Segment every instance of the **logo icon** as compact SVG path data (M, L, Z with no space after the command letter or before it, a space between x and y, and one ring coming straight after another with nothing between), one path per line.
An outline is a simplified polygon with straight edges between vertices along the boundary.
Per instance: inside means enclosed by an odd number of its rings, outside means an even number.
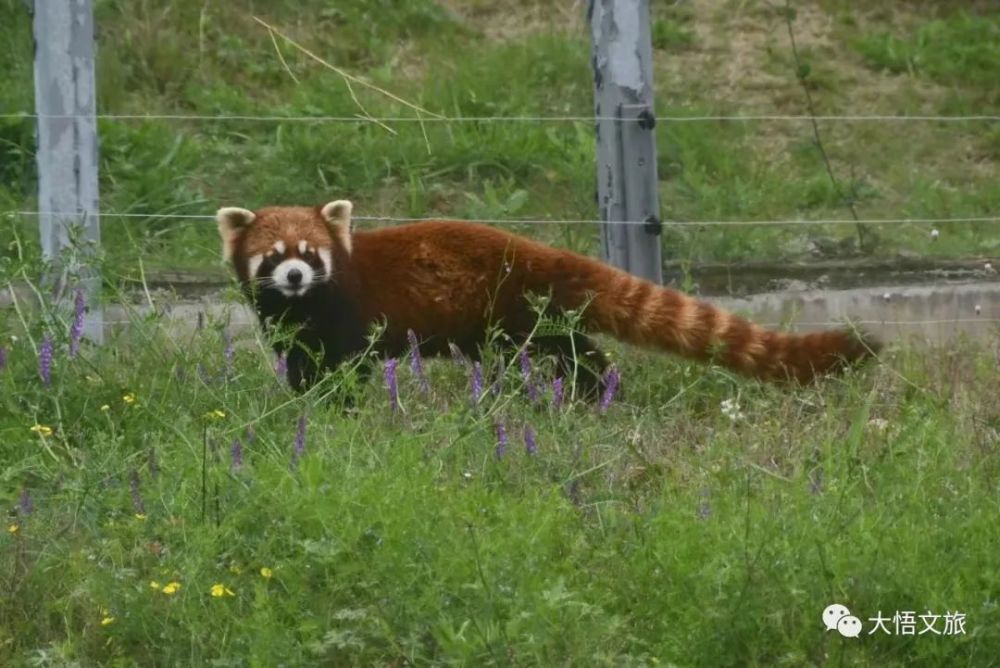
M837 630L843 637L850 638L855 638L860 635L862 628L860 619L858 617L850 615L842 616L837 624Z
M827 631L836 630L844 637L849 638L855 638L859 636L862 629L861 620L857 617L852 615L847 607L841 604L834 604L827 606L824 610L822 616L823 623Z

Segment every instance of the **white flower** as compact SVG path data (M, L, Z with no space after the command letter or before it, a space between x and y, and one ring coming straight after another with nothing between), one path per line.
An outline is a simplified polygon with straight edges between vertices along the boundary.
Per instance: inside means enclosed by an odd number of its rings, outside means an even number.
M935 229L932 229L930 234L932 239L933 240L937 240L939 236L939 230Z
M879 431L884 431L888 428L889 424L888 420L881 418L872 418L868 424L875 429Z
M720 403L721 412L732 421L734 422L745 419L745 415L740 410L738 402L733 399L725 399Z

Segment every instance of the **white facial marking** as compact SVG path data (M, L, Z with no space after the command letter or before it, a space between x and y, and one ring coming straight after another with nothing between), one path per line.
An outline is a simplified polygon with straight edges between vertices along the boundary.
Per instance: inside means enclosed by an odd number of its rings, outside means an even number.
M318 253L324 267L325 273L328 278L332 273L333 268L332 265L332 253L330 248L319 248Z
M248 273L250 278L255 277L262 263L264 258L263 254L256 254L248 259Z
M280 254L284 254L286 250L286 247L284 242L280 240L274 244L273 249L274 252Z
M300 254L305 254L307 248L307 244L306 240L300 240L298 244L298 250Z
M304 261L297 259L291 259L281 262L275 269L272 276L275 287L286 297L298 296L304 294L312 285L315 276L312 268ZM297 276L299 280L292 280Z

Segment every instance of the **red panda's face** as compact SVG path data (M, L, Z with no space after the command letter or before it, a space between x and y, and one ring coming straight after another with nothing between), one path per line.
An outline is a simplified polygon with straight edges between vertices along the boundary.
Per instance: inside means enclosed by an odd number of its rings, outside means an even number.
M255 213L244 209L229 207L220 209L217 215L223 246L224 258L231 260L241 281L254 284L261 289L277 291L286 298L295 298L303 295L313 288L331 279L335 274L335 246L350 254L350 221L351 203L340 199L319 209L300 207L276 207L263 209Z

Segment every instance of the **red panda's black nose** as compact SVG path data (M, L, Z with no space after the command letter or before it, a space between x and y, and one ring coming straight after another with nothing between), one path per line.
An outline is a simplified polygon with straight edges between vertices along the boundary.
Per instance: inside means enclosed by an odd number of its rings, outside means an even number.
M289 283L293 285L297 285L301 283L302 278L302 274L301 270L295 268L291 268L287 273L287 279Z

